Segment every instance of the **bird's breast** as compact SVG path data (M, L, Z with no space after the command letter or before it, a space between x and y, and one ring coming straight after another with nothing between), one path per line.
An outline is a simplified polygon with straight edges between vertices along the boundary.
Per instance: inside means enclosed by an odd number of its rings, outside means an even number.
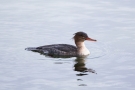
M82 56L83 55L89 55L90 53L88 49L86 48L81 48L79 49L78 50L78 55Z

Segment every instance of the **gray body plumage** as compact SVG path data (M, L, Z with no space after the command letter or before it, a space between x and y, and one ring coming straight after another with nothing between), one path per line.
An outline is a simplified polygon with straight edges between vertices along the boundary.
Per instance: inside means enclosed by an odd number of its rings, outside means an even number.
M48 45L36 47L32 47L26 48L26 50L31 51L38 52L42 54L54 57L64 56L69 57L76 57L77 55L77 48L75 46L66 44L51 44L53 45Z

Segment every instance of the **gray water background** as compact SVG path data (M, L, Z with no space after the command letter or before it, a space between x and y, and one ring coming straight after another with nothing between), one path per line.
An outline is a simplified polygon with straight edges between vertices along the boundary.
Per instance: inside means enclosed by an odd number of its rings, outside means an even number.
M0 3L0 90L91 90L131 90L135 90L135 51L135 0L71 0L45 0L47 1L39 0L1 0ZM78 76L81 72L74 71L74 65L77 63L76 58L52 58L36 53L23 50L27 47L33 46L33 47L51 44L56 44L63 43L75 45L72 39L74 33L80 31L87 32L88 36L97 40L97 42L90 42L86 41L85 43L91 54L81 62L85 67L90 69L95 70L96 73L86 72L87 75Z

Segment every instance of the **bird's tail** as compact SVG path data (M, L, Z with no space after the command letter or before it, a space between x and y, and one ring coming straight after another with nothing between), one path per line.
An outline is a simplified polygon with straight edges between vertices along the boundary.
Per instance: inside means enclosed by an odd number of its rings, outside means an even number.
M27 47L29 48L25 48L25 50L30 51L37 51L37 48L35 47Z

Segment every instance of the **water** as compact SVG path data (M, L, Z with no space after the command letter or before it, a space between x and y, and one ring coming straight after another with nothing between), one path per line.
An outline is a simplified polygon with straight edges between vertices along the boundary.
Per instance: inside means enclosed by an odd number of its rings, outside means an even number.
M135 90L135 85L134 87L135 79L135 56L134 58L135 50L135 7L134 5L135 1L131 0L108 0L110 1L102 0L103 1L95 0L58 0L45 1L37 0L28 0L18 1L14 0L10 1L9 0L0 1L0 51L1 49L0 58L0 89L3 90L53 90L90 90L88 89L97 90L101 89L104 90ZM87 47L92 53L86 58L81 59L71 58L52 58L41 55L37 53L25 51L24 48L32 46L32 47L39 46L49 44L66 43L75 45L72 39L73 34L78 31L83 31L87 33L92 38L97 40L97 42L85 42Z

